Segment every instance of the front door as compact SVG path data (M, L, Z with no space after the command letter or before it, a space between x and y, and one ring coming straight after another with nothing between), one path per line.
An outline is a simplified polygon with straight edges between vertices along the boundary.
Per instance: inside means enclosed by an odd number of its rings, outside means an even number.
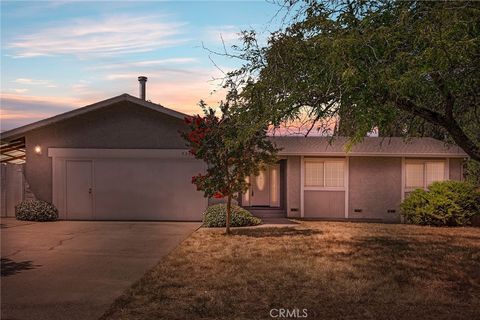
M252 176L251 181L251 206L270 206L270 185L269 169L265 170L261 170L258 176Z
M92 171L92 161L88 160L84 161L70 160L66 160L66 218L74 220L89 220L93 219Z

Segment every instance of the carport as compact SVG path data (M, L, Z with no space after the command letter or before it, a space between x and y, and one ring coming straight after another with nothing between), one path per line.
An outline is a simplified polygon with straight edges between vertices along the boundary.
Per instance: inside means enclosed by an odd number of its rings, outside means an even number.
M0 206L1 210L0 216L5 217L13 217L15 214L15 205L22 201L25 193L24 188L24 175L23 175L25 159L25 140L23 137L7 141L1 141L0 146L0 172L1 182L0 186L1 196Z

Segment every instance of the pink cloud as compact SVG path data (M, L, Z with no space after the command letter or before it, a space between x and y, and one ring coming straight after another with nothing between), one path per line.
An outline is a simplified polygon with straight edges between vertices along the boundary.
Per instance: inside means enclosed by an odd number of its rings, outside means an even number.
M31 96L19 94L14 94L2 92L0 95L0 98L2 102L2 108L4 108L8 105L13 104L18 105L24 104L28 105L33 104L41 106L42 105L46 105L51 106L57 108L70 108L81 105L87 101L72 97L50 96Z
M7 130L56 115L87 104L88 102L80 99L64 97L30 96L21 94L1 93L0 98L2 107L0 112L1 128L2 131Z
M219 81L212 80L224 76L216 69L199 68L181 69L163 69L141 73L148 77L147 86L147 99L164 106L170 108L186 113L198 113L202 111L198 106L198 102L202 99L213 106L217 105L219 101L223 99L225 95L225 91L219 87ZM137 78L140 74L136 73L127 72L107 75L106 79L110 81L117 87L130 88L129 93L136 96L138 91L138 85Z

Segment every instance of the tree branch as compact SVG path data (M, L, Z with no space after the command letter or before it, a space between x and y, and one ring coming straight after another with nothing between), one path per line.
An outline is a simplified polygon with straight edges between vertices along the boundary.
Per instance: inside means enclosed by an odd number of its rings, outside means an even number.
M453 109L455 101L455 99L453 95L446 85L445 82L439 72L434 72L430 74L435 84L443 96L445 100L445 116L446 116L448 120L453 120Z
M453 119L434 111L418 106L414 102L407 98L394 98L395 105L400 109L422 118L436 125L443 127L451 136L457 145L459 146L473 159L480 162L480 146L476 145L465 133L457 122Z

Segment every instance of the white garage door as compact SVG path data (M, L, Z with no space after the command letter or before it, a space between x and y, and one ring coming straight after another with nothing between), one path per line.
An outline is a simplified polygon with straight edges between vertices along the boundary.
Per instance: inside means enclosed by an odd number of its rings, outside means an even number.
M77 156L61 157L54 157L54 163L58 168L54 169L54 201L61 202L63 197L64 205L56 205L60 209L62 218L70 220L171 220L190 221L201 220L203 212L207 205L207 201L191 182L191 177L206 170L203 162L192 159L180 151L154 150L144 153L140 151L138 157L130 156L130 153L121 151L110 151L100 152L87 153L79 156L82 152L77 151ZM64 192L57 190L62 188L60 180L64 181Z

